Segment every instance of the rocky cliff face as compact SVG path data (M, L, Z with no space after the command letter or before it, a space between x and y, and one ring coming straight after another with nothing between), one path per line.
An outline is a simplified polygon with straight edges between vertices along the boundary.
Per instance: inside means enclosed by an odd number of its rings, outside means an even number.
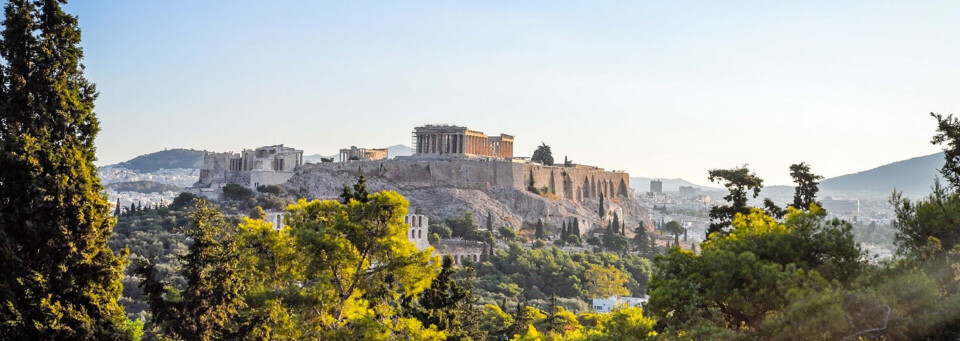
M542 218L548 232L559 231L562 220L580 219L582 233L596 226L605 226L611 218L610 214L603 220L599 217L597 188L603 191L603 187L578 188L578 192L592 193L596 196L583 195L568 199L563 192L577 193L573 190L549 192L558 185L537 182L536 187L548 188L547 195L534 194L523 187L529 180L530 174L534 174L533 180L555 178L577 178L566 183L613 183L629 176L624 173L606 172L600 170L585 171L560 167L548 167L507 162L464 160L440 161L389 161L335 163L305 165L284 185L288 189L301 192L312 198L337 198L344 184L352 185L363 170L369 191L394 190L405 196L411 202L411 211L418 210L434 219L447 219L471 210L483 228L488 213L492 215L494 227L507 226L517 229L530 226ZM610 186L610 195L606 195L605 206L611 212L619 208L623 213L622 219L632 228L638 221L648 221L648 215L630 195L617 194L616 186Z

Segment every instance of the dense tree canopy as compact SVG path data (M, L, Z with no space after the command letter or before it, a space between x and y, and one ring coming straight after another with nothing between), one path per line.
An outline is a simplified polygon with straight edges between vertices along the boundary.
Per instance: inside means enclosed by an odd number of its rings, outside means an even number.
M544 165L554 165L554 160L550 146L549 146L544 143L542 143L534 152L530 160Z
M655 272L650 285L650 310L667 325L676 330L701 328L700 324L734 330L758 327L767 315L784 307L789 301L788 293L795 288L803 288L807 282L836 281L842 285L849 283L857 276L862 266L862 252L853 239L850 224L837 220L827 220L824 212L814 205L809 213L792 209L782 224L755 208L749 215L738 215L732 223L733 227L729 234L719 234L702 243L700 256L674 247L667 255L658 257L655 263Z
M98 95L95 86L85 78L77 18L64 12L61 1L12 0L7 2L0 51L3 61L0 71L0 224L0 326L0 339L23 340L50 339L129 339L138 337L137 327L128 322L118 301L122 289L120 283L125 265L123 255L116 255L106 246L114 225L110 207L96 173L94 140L100 129L93 102Z

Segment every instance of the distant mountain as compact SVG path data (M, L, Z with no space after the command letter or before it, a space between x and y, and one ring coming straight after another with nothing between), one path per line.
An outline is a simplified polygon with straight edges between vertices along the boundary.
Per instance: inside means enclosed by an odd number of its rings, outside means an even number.
M407 146L398 144L393 146L387 147L388 151L388 157L391 159L397 156L409 156L413 155L413 149ZM340 162L339 153L331 155L323 155L319 154L307 155L303 156L304 163L320 163L322 158L332 158L334 162Z
M398 156L409 156L413 155L414 150L410 147L403 145L398 144L388 147L388 154L389 158L394 158Z
M662 181L663 185L663 191L668 192L672 192L679 191L679 186L690 186L699 188L703 191L721 190L721 188L698 185L682 179L666 179L658 178L636 177L630 177L630 187L637 191L644 192L650 192L650 182L654 179L658 179Z
M125 162L122 162L111 166L119 167L143 173L155 172L161 169L188 168L196 169L201 168L206 151L202 150L184 149L170 149L166 150L142 155Z
M925 156L918 157L896 162L860 172L836 177L823 180L820 185L821 190L828 191L846 191L875 192L887 195L896 189L908 195L924 195L929 193L935 177L939 175L938 171L945 163L944 154L941 152Z

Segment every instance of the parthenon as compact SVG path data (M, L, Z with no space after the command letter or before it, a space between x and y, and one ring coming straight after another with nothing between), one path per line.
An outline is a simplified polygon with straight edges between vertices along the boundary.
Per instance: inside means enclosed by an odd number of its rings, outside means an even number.
M504 134L497 136L488 136L482 132L470 130L465 127L450 125L427 125L414 128L414 139L416 155L422 156L427 155L443 155L443 154L500 158L513 158L513 136Z

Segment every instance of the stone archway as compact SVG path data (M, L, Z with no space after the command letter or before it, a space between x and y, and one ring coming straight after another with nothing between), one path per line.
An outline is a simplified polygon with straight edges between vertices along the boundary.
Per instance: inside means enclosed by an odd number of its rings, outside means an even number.
M585 176L584 181L582 188L583 192L581 198L587 198L591 197L590 193L591 185L588 180Z
M590 180L590 185L591 197L598 197L602 192L599 191L599 187L596 181L595 177L591 177Z
M573 183L571 179L568 174L564 173L563 176L563 195L565 199L572 200L574 199Z
M625 180L621 178L618 186L617 193L618 196L627 197L629 196L627 186Z
M556 195L557 191L556 190L556 183L554 171L551 171L550 174L549 182L548 184L550 193Z
M576 190L576 201L581 202L582 202L584 197L583 195L583 191L578 187Z

